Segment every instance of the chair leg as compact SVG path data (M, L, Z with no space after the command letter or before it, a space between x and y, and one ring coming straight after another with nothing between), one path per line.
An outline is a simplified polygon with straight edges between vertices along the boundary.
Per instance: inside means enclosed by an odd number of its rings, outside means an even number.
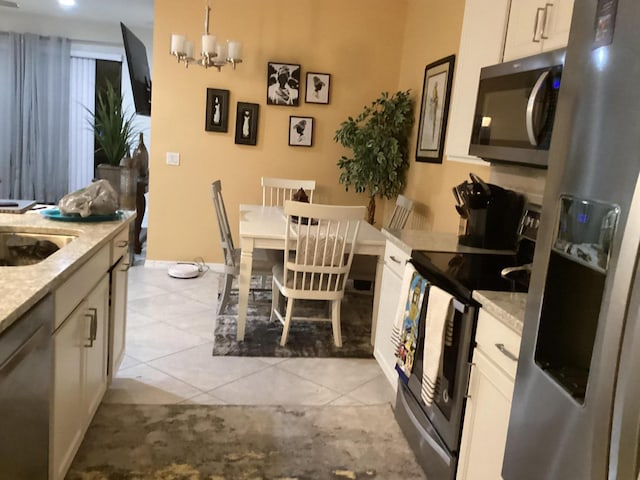
M279 289L276 284L275 280L272 280L272 302L270 320L272 323L276 317L275 313L276 309L280 312L280 293Z
M337 347L341 347L342 345L341 331L340 314L340 310L341 300L333 300L332 303L332 322L333 330L334 342Z
M286 300L287 303L285 320L283 328L283 331L280 344L281 346L285 346L287 339L292 316L293 307L294 299L288 297Z
M233 279L233 275L225 274L225 278L223 284L223 288L219 298L218 315L222 314L228 305Z

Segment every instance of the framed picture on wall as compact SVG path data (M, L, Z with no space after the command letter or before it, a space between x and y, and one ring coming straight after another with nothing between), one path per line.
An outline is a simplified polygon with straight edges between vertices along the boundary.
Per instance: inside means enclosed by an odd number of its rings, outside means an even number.
M259 113L259 105L254 103L238 102L237 106L235 134L235 144L252 145L256 146L257 142L258 117Z
M305 101L306 103L329 104L330 84L330 74L308 72L306 75L306 92Z
M424 78L416 154L416 160L421 162L442 163L448 113L452 85L455 55L451 55L426 66Z
M228 132L229 101L229 90L225 90L209 88L207 90L205 130L213 132Z
M290 116L289 129L289 146L299 146L312 147L314 121L313 117Z
M278 105L299 106L299 96L301 68L299 64L286 64L282 63L268 62L267 83L267 105Z

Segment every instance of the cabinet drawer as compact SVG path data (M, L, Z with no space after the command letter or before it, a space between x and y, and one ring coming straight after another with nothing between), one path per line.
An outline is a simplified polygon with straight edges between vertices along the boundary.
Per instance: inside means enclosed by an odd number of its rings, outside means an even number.
M111 244L111 260L110 265L114 265L118 260L119 258L128 256L129 244L129 228L125 228L120 231L112 241Z
M109 247L106 245L82 266L54 292L55 306L55 322L54 329L57 329L61 324L98 282L104 273L108 271L109 267Z
M386 243L384 259L385 267L387 267L396 274L401 277L403 276L405 265L410 258L410 255L408 254L399 247L387 239Z
M504 370L511 379L515 378L521 338L520 335L486 312L485 310L481 309L479 315L476 336L476 340L477 348L481 350L486 356Z

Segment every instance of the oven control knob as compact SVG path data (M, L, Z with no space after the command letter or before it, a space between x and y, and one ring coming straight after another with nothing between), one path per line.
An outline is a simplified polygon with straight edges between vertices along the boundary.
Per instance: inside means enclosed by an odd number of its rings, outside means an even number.
M445 404L449 402L449 399L448 390L445 389L442 394L442 398Z

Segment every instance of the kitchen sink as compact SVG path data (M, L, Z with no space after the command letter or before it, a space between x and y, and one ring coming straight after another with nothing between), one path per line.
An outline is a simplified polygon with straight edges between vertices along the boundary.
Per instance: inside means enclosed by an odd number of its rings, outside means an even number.
M45 259L78 237L75 234L67 233L33 231L0 231L0 266L23 266L32 265L40 262Z

